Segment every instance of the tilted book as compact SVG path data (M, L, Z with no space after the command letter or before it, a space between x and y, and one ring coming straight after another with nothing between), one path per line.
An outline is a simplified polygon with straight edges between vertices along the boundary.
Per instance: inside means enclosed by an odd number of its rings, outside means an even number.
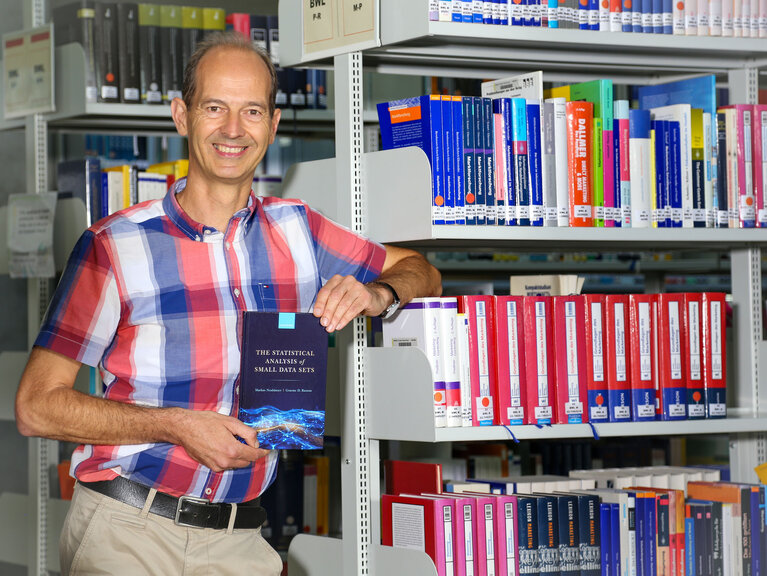
M309 313L248 312L243 313L240 389L238 418L246 424L258 430L259 447L267 449L318 449L323 447L328 335L316 317Z

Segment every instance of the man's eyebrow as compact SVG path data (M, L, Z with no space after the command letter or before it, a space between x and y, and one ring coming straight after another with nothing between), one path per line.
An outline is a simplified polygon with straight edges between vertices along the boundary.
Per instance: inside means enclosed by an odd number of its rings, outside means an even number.
M224 101L220 99L214 98L209 98L205 99L201 99L198 104L202 106L213 104L229 107L230 105ZM259 107L266 108L267 106L265 102L261 101L249 101L245 103L244 102L243 107Z

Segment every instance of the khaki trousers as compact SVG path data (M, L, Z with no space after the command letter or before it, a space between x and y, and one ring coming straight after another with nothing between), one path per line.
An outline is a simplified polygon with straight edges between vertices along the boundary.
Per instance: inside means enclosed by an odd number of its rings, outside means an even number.
M77 483L60 539L61 576L92 575L222 576L280 576L283 560L262 536L260 529L236 530L230 531L176 526L172 520L143 511L83 487Z

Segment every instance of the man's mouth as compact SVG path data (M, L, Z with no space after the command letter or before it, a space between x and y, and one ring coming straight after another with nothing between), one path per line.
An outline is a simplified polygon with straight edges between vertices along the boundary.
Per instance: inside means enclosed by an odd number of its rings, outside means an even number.
M245 150L248 146L229 146L221 144L213 144L214 148L221 153L231 155L235 155L239 154Z

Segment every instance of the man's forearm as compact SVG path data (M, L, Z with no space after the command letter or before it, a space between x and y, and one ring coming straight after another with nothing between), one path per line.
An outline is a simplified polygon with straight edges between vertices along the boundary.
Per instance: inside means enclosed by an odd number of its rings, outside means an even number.
M417 297L440 296L442 291L440 273L421 255L416 252L399 260L383 271L377 280L392 285L396 291L402 304L404 304Z

